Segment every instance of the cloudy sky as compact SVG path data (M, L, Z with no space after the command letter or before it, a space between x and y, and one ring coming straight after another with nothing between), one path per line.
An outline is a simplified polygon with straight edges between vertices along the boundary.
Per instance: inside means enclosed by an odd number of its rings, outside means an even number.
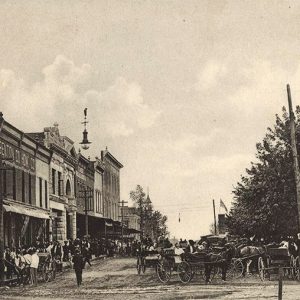
M172 236L197 238L200 234L207 233L213 219L212 198L218 203L221 197L229 208L232 198L231 190L254 158L256 142L261 140L268 126L272 126L275 116L286 103L286 84L291 83L294 104L300 104L300 3L296 1L187 1L83 1L37 1L33 0L9 1L0 2L0 108L8 121L24 131L38 131L58 121L61 134L67 135L76 142L81 140L83 108L88 107L90 139L93 143L88 154L94 156L107 146L109 151L125 165L121 175L122 199L127 200L129 192L138 184L150 189L150 196L155 207L169 216L168 223ZM177 221L180 212L182 222Z

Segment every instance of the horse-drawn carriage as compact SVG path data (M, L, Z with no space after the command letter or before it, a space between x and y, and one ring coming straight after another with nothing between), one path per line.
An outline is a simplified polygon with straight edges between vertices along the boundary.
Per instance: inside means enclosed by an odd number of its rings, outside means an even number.
M138 274L145 273L146 269L149 268L154 268L156 269L157 264L159 260L159 252L156 250L149 250L143 249L137 252L137 270Z
M226 280L226 273L227 267L230 262L230 257L226 255L229 253L226 249L220 247L219 249L215 249L209 252L205 251L200 252L192 254L190 253L185 253L180 255L176 255L174 249L164 249L161 253L160 259L157 264L157 276L161 282L166 283L171 279L172 273L176 272L180 281L183 283L188 283L193 279L195 275L200 275L207 283L218 274L221 269L222 275L222 279Z
M284 276L291 279L300 280L300 271L299 256L295 257L291 254L287 248L274 247L274 248L270 247L266 247L266 251L264 256L260 257L258 261L258 269L260 278L263 282L267 277L270 279L271 274L278 274L279 268L282 268Z

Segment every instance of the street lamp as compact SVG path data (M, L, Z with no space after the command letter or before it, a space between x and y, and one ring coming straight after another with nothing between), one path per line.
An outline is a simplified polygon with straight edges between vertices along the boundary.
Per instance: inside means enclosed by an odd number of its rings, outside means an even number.
M89 149L89 144L90 144L92 143L88 141L88 132L86 128L87 122L88 124L87 117L87 108L85 108L84 111L84 121L81 123L84 124L83 139L81 143L80 144L82 145L82 149L86 150Z
M91 192L89 191L87 187L86 187L80 192L83 193L85 204L85 234L87 237L88 233L88 202L92 196L91 197ZM87 108L85 108L84 111L84 121L81 123L84 124L83 139L81 143L83 151L84 150L88 150L89 149L89 145L92 142L88 141L88 132L86 128L87 122L88 124L87 117Z

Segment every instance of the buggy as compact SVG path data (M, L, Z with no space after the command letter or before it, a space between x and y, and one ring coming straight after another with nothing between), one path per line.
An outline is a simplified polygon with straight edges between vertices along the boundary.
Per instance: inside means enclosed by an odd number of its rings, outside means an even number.
M142 250L137 253L137 270L138 274L145 273L147 267L148 268L156 268L159 258L159 252L155 250Z
M295 257L288 252L290 251L286 248L266 248L266 252L265 257L260 257L258 261L258 267L260 279L263 281L268 277L270 278L271 274L277 274L279 268L282 268L284 272L283 273L285 277L288 277L293 279L300 280L300 274L299 257Z

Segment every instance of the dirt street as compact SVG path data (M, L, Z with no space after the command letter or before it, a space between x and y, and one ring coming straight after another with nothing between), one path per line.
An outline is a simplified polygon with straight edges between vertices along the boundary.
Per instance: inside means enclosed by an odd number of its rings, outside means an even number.
M159 282L153 269L146 270L145 274L137 275L135 264L135 259L129 258L114 258L105 260L93 261L92 267L88 267L84 270L83 279L83 285L78 289L76 285L74 272L70 270L65 271L56 278L55 281L48 283L42 283L37 287L24 286L7 289L1 288L0 293L1 299L104 299L149 299L153 300L160 299L277 299L278 286L276 280L262 283L257 276L253 276L238 280L223 282L219 279L214 279L210 285L205 285L200 276L194 278L190 284L184 285L178 279L176 274L174 274L170 283L166 285ZM283 299L300 299L300 284L293 281L284 281L284 294Z

